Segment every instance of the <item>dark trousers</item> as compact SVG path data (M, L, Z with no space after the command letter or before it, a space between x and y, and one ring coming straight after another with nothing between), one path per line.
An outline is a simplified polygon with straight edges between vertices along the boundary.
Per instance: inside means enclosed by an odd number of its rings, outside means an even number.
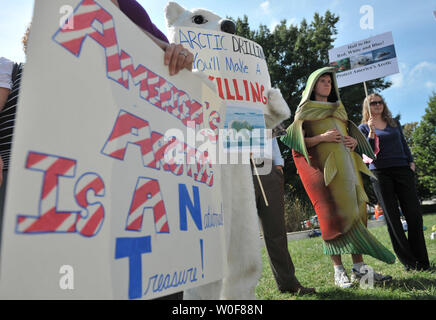
M288 243L285 225L284 212L284 177L280 170L273 166L271 173L267 175L259 175L269 204L267 208L258 183L257 176L253 175L257 207L258 213L263 231L263 234L271 268L279 290L282 292L296 290L300 285L295 276L295 269L290 255L288 249Z
M429 269L429 262L423 230L423 222L422 215L416 189L414 172L407 166L405 167L395 167L373 170L378 180L372 179L374 190L383 210L387 224L388 230L395 253L402 264L409 269ZM400 219L400 213L398 203L399 202L402 212L407 222L408 228L408 233L407 238Z

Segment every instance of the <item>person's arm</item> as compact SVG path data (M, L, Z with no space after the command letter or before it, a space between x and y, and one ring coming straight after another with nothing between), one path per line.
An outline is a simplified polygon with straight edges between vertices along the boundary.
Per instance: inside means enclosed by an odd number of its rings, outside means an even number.
M310 148L315 146L322 142L335 142L339 143L343 141L341 135L337 129L330 129L324 133L316 136L310 137L305 137L304 139L306 146L306 148Z
M192 71L192 67L194 56L190 51L186 49L180 44L168 43L158 38L149 32L139 25L142 21L134 21L131 19L144 33L164 51L164 65L168 66L170 75L175 75L183 69L188 69L186 70ZM138 4L136 10L144 11L143 14L149 20L148 15L142 6ZM120 9L120 4L119 6L118 0L111 0L114 5ZM166 38L162 33L162 37L166 39Z
M6 104L8 96L9 96L10 90L11 89L0 87L0 111L3 110L5 104Z
M362 133L366 138L373 150L375 150L375 130L374 128L371 132L369 125L362 124L358 127Z
M408 158L408 162L410 167L412 171L415 171L416 167L414 161L413 156L405 138L402 129L401 125L398 120L397 123L399 129L401 140L402 146L403 144L403 149L405 152Z
M0 112L4 107L10 92L11 86L12 75L13 67L13 62L9 60L4 58L0 58ZM0 187L3 182L3 162L0 156Z
M277 140L277 138L273 138L272 143L272 155L273 165L275 165L278 170L283 174L284 160L281 154L279 146Z
M14 66L13 62L9 60L2 57L1 59L0 57L0 111L2 110L6 102L10 92L13 67Z

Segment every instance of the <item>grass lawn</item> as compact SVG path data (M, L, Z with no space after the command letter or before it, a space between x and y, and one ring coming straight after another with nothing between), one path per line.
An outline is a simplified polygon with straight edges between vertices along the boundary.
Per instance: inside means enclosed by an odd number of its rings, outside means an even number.
M263 262L263 273L256 290L257 298L263 300L370 300L393 299L397 300L404 299L436 299L436 271L416 272L406 272L398 258L392 266L368 256L364 256L365 263L374 268L376 272L392 275L393 280L385 284L375 284L373 289L363 289L357 284L350 288L346 289L337 288L334 284L333 276L334 272L330 257L323 253L321 237L288 242L288 247L296 269L296 276L304 286L317 288L317 295L298 296L291 294L283 294L278 291L268 260L265 247L262 252ZM436 223L436 214L424 215L424 224L427 228L424 232L430 261L434 268L436 264L436 240L430 240L431 229ZM388 248L393 252L386 225L370 229L371 233ZM343 257L343 262L349 276L352 265L351 256L347 255Z

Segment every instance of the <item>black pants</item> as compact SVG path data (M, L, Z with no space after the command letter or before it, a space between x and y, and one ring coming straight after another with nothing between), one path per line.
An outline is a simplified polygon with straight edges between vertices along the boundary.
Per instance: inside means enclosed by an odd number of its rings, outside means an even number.
M411 269L425 270L429 268L429 262L423 230L423 222L422 215L416 189L414 172L407 166L405 167L395 167L373 170L373 173L377 176L378 180L372 179L374 190L381 205L387 222L387 227L395 253L400 261L406 268ZM402 212L407 222L408 228L408 236L406 237L400 218L400 212L398 206L399 201Z
M300 285L295 276L295 269L290 255L288 249L288 245L284 215L284 177L280 170L273 166L271 173L267 175L259 175L269 204L268 208L266 205L260 189L257 177L253 175L257 207L266 247L268 253L270 265L279 290L282 292L289 291L295 291Z

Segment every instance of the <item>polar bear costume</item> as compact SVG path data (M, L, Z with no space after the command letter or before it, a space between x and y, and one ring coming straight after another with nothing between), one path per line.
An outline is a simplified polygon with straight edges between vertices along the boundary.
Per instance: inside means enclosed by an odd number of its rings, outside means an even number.
M222 166L222 192L224 207L224 224L226 235L227 265L224 271L224 278L220 281L185 291L184 299L255 299L255 288L262 272L261 249L259 226L255 198L255 194L251 168L249 164L228 164ZM165 15L167 27L194 27L234 34L236 30L235 25L232 21L222 18L208 10L201 9L187 10L174 2L169 2L165 8ZM268 94L268 101L265 111L266 128L272 129L284 120L290 117L290 110L278 89L269 89Z

